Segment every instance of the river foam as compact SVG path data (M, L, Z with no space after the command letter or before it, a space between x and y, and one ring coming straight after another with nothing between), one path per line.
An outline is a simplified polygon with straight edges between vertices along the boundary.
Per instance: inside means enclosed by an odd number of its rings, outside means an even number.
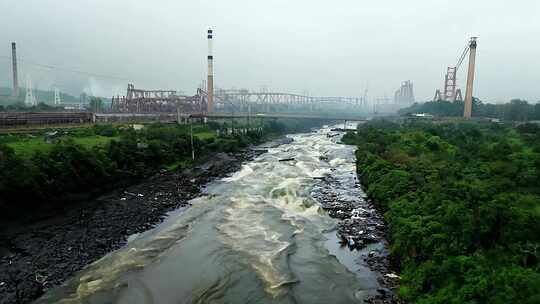
M362 302L355 296L364 284L332 255L325 246L326 234L335 227L336 221L328 216L311 195L311 191L319 178L338 172L354 171L354 148L336 144L337 138L325 136L330 130L325 129L318 132L290 136L293 142L272 148L252 161L243 165L241 170L206 187L208 195L194 200L192 207L177 215L172 215L160 228L137 237L124 248L95 263L68 284L73 290L55 299L76 303L203 303L347 303ZM288 161L279 161L287 158L294 158Z

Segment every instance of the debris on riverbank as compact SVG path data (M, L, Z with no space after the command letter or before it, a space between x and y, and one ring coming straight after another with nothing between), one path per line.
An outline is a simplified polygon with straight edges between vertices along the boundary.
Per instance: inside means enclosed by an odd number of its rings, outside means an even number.
M233 154L221 153L214 155L207 163L179 172L168 172L164 170L143 182L111 193L89 202L77 205L57 216L27 225L12 226L0 233L0 304L15 303L26 303L35 299L52 287L60 284L71 275L106 254L123 246L126 242L128 236L145 231L160 223L169 211L189 206L189 201L200 194L205 184L240 169L242 163L264 152L252 149Z
M382 240L383 244L383 248L373 250L368 253L363 255L362 261L373 271L383 274L377 280L380 285L385 287L377 290L378 294L366 300L366 303L373 304L383 304L404 303L395 296L394 293L399 286L400 277L394 272L390 271L391 267L389 257L388 245L385 240Z
M318 200L322 208L326 210L330 216L341 220L337 227L337 234L343 245L348 246L351 250L364 248L368 244L380 242L384 237L384 222L382 217L377 211L374 206L364 199L359 197L357 198L348 195L346 187L341 186L342 182L331 176L326 176L318 186L317 193L314 193L314 197Z
M279 159L279 162L283 162L292 161L296 159L294 158L285 158L283 159Z
M318 201L322 208L326 210L331 217L341 220L337 226L337 236L342 246L346 246L351 250L363 251L369 244L382 243L381 248L362 253L362 259L358 261L379 275L377 280L381 287L377 289L375 293L367 298L364 302L372 304L392 304L403 303L395 296L395 292L399 286L399 277L391 271L389 259L388 245L385 239L385 232L384 219L371 202L365 196L362 191L358 191L362 196L351 195L351 188L361 188L355 176L353 185L347 183L342 177L329 175L322 178L312 192L312 196Z

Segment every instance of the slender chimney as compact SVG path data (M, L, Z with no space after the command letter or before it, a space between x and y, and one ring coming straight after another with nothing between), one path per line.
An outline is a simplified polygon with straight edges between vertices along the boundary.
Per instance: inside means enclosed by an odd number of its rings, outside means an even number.
M213 71L213 54L212 56L213 33L212 29L208 29L208 69L207 92L207 112L209 113L213 112L214 100Z
M18 73L17 66L16 47L16 43L12 41L12 59L13 79L13 85L12 96L14 97L18 97L19 95Z
M475 70L475 62L477 42L477 37L471 37L469 45L469 57L468 74L467 78L466 91L464 111L464 118L471 118L472 114L472 102L473 86Z

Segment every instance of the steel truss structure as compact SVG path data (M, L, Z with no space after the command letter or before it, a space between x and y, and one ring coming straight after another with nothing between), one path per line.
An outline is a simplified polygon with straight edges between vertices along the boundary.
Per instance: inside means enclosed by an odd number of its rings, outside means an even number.
M457 88L457 78L456 74L457 74L458 67L448 67L447 72L445 76L444 89L444 95L442 95L440 90L436 90L435 96L434 97L434 101L452 101L450 102L457 101L463 101L461 89Z
M361 97L320 97L279 92L255 92L244 89L236 90L227 90L221 89L215 91L216 104L217 108L224 108L235 107L241 110L245 110L249 107L259 110L270 111L280 109L294 109L315 110L325 106L336 107L360 107L365 105L365 100Z
M172 90L151 90L135 89L134 84L128 84L126 96L120 96L112 97L111 104L111 112L116 113L170 113L179 111L188 113L191 112L202 112L206 107L206 98L202 98L201 90L199 89L196 95L192 96L178 95L176 91Z
M214 101L215 111L231 110L236 111L256 111L277 112L290 110L309 111L319 110L324 108L337 109L359 108L367 105L363 97L320 97L278 92L255 92L243 89L239 90L229 90L219 89L214 91ZM136 89L133 84L128 84L126 96L112 97L111 113L170 113L174 112L187 113L201 113L207 110L208 93L200 87L197 92L194 96L179 95L173 90L150 90Z
M465 58L469 52L469 46L467 45L462 52L458 60L457 64L453 67L447 67L447 72L445 76L444 89L444 96L439 89L437 89L434 97L434 101L463 101L461 89L457 88L457 73L459 69Z

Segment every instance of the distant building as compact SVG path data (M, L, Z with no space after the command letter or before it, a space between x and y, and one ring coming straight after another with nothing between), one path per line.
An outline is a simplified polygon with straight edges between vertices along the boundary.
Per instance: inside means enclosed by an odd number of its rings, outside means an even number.
M430 114L426 113L415 113L410 115L414 117L425 118L433 118L434 116Z
M79 100L80 104L88 104L88 95L84 92L80 94L80 96Z
M404 105L409 105L414 103L415 101L412 82L409 80L405 81L403 81L400 88L395 92L394 97L394 102L395 104Z
M399 109L403 107L403 105L395 103L391 98L387 98L385 94L385 97L375 99L375 103L373 105L373 112L379 114L384 115L388 115L395 114Z

